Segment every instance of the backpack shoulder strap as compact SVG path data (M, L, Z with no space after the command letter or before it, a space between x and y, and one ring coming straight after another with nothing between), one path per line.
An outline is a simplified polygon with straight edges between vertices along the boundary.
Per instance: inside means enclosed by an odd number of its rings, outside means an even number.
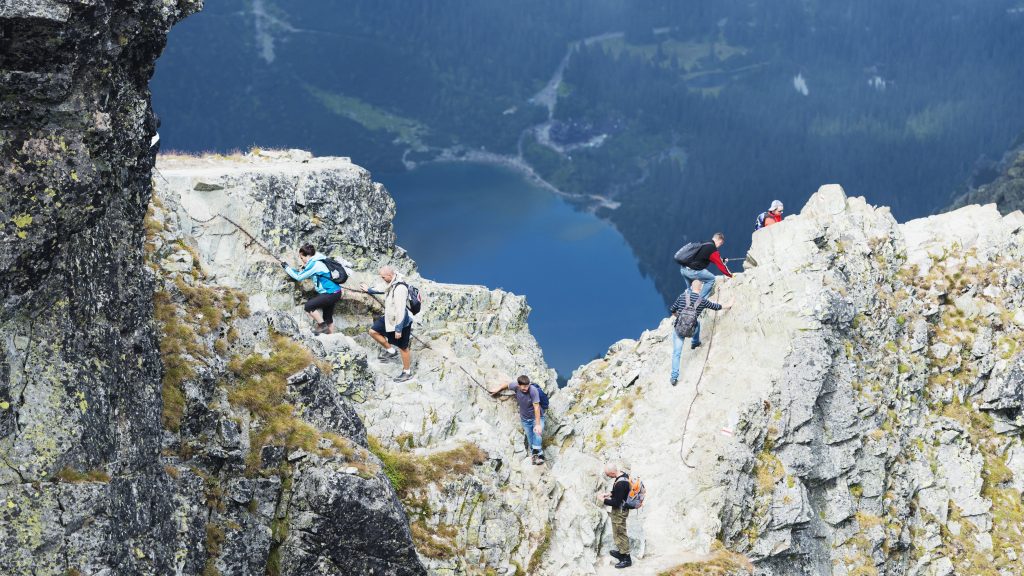
M692 291L688 290L686 294L686 308L698 308L702 299L698 294L695 298L691 298Z

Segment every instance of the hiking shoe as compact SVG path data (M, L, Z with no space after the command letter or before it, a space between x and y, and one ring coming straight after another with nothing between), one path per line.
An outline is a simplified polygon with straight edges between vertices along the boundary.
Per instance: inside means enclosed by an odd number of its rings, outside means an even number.
M621 560L625 557L616 550L610 550L609 553L611 556L618 560Z
M392 352L388 352L387 350L382 348L377 356L378 360L386 361L398 358L399 354L398 350L396 349Z
M619 556L620 560L614 567L618 569L626 568L632 566L631 558L629 554Z
M670 385L672 386L676 386L678 382L677 378L671 378L670 381Z
M319 323L314 325L313 330L313 335L319 335L323 334L328 333L329 327L323 323Z
M403 371L392 380L395 382L404 382L410 380L413 376L411 372L407 372Z
M692 343L691 345L691 349L695 349L701 346L703 344L700 342L696 342L698 343Z
M535 455L533 458L533 464L536 465L541 465L545 464L546 461L544 456L542 455Z

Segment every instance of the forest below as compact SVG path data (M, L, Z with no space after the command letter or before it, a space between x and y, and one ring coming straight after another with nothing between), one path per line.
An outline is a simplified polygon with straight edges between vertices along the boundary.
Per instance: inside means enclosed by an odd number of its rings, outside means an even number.
M619 228L666 300L681 285L671 255L681 243L723 230L729 239L724 255L742 258L755 217L776 197L793 213L820 184L836 182L873 203L889 205L900 220L925 215L943 208L969 184L979 184L1024 128L1024 63L1018 49L1024 39L1024 5L1020 1L912 0L724 2L595 0L439 1L416 3L360 0L327 6L296 1L229 0L209 5L174 31L153 83L165 146L186 151L229 150L252 145L302 147L320 154L347 155L376 172L402 171L403 161L479 151L524 159L543 178L566 193L614 199L615 210L580 199L581 208L595 209ZM564 74L547 103L537 96L564 62Z

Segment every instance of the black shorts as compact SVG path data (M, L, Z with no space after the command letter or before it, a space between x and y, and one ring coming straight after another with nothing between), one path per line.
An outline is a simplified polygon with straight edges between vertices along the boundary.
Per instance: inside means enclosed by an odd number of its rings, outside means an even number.
M333 293L322 293L310 299L304 306L304 311L309 312L318 309L322 310L323 321L325 325L329 325L333 324L333 314L335 306L340 299L341 295L341 291Z
M394 332L386 332L384 317L380 315L374 322L370 329L377 333L386 336L388 343L406 351L409 347L411 336L411 329L412 323L408 321L402 332L400 339L395 339Z

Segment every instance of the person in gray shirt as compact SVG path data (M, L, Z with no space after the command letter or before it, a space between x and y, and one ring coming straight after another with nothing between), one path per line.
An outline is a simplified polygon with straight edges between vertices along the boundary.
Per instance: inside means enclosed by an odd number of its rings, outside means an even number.
M515 392L520 417L528 443L531 448L531 457L533 465L541 465L545 463L542 444L542 439L544 420L544 410L542 406L542 390L535 384L531 383L530 378L525 375L520 375L515 382L499 384L489 390L492 396L496 396L506 389Z

